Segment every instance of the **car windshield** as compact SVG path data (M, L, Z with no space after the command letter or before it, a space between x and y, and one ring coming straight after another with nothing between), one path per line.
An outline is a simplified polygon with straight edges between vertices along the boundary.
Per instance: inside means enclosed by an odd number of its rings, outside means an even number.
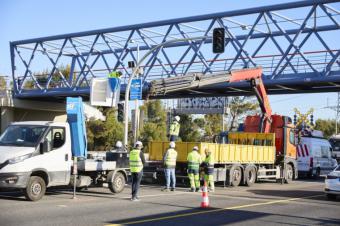
M0 138L0 145L3 146L20 146L35 147L38 143L40 139L44 132L47 128L46 126L26 125L12 125L7 128Z

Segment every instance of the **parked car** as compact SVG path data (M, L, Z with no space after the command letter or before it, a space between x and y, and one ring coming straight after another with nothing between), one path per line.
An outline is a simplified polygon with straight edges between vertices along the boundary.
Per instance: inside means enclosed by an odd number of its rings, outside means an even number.
M340 165L338 165L333 171L328 174L325 180L325 192L328 198L331 199L336 199L336 197L340 195Z

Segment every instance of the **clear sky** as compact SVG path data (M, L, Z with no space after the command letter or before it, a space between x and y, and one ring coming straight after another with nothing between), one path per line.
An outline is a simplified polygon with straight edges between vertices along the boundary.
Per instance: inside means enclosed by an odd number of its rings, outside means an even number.
M240 1L224 0L173 0L163 1L159 0L127 1L101 0L57 0L53 1L45 0L0 0L0 74L5 75L10 75L10 65L9 42L19 40L53 35L119 26L182 17L246 8L290 2L286 0L244 0ZM324 93L318 94L280 95L270 96L272 107L274 112L286 115L293 116L293 108L297 107L302 112L307 112L312 106L315 110L315 119L322 118L334 118L335 114L333 110L325 109L328 100L329 105L336 105L337 93Z

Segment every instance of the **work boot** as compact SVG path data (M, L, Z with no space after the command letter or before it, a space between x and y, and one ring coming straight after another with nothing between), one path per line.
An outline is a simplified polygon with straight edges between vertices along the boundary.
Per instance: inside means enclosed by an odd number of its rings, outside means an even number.
M191 192L195 192L195 188L191 188L190 191Z
M210 189L209 187L208 192L213 192L211 193L215 192L215 189Z
M195 191L198 192L199 192L200 189L198 188L197 187Z
M175 191L176 189L175 188L171 188L171 191Z
M163 192L169 192L170 190L170 189L165 187L165 188L162 189Z

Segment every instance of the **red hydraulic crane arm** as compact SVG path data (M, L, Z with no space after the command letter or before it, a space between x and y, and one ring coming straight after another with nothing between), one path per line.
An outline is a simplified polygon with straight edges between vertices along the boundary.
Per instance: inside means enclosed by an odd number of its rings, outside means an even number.
M255 68L245 69L234 71L231 72L231 77L229 81L230 82L249 81L253 90L254 90L256 97L257 97L262 114L260 128L259 127L259 132L269 133L271 128L272 118L272 109L271 109L267 93L262 80L262 68L258 67L260 68Z

